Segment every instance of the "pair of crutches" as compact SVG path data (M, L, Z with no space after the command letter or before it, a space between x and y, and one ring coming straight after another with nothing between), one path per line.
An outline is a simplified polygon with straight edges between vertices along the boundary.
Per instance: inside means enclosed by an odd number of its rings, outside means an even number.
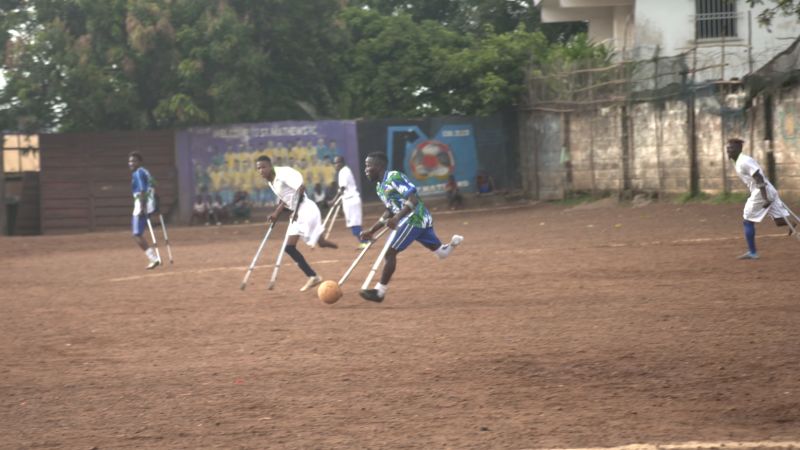
M166 226L163 215L159 211L159 219L164 238L170 264L174 263L173 262L173 258L169 241L168 234ZM152 222L148 214L147 217L147 223L148 227L159 264L162 265L162 261L159 250L156 237L152 223Z
M280 249L277 258L268 286L268 290L273 290L276 283L283 256L288 242L291 226L295 220L294 212L291 217ZM276 223L272 222L269 227L257 250L257 251L248 269L240 286L240 290L245 290L248 280L254 269L266 243Z
M793 225L791 220L786 220L786 222L789 227L791 231L791 234L795 239L800 240L800 230L798 230L798 226ZM793 218L800 224L800 219L784 202L784 206Z
M376 260L375 260L367 277L361 287L362 290L367 289L378 269L393 241L393 239L396 233L396 230L392 230ZM347 270L342 276L338 282L340 288L346 280L347 280L355 268L360 262L374 242L375 242L390 228L386 227L381 230L374 238L369 241L367 245L359 254Z
M324 234L324 238L327 239L332 231L335 222L342 205L342 197L340 193L335 199L333 204L329 210L323 222L322 226L325 231Z

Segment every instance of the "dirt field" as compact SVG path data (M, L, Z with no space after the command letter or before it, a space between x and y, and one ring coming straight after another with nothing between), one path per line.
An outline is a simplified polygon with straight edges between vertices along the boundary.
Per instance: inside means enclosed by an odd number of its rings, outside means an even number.
M603 447L650 443L771 441L773 447L799 445L800 419L800 305L797 276L799 244L771 224L759 225L760 261L737 261L734 257L744 251L739 205L569 206L538 204L452 213L434 212L438 234L445 239L457 231L467 238L450 259L441 262L418 244L402 254L386 301L378 306L361 300L356 292L378 250L356 271L339 303L326 307L311 293L299 293L303 275L291 262L284 265L275 292L265 288L284 227L277 228L246 292L238 287L265 229L255 225L172 229L175 265L145 272L146 261L126 232L0 239L0 448L136 449L213 448L406 448L501 449ZM337 280L358 252L343 225L331 236L343 246L338 250L301 248L320 275Z

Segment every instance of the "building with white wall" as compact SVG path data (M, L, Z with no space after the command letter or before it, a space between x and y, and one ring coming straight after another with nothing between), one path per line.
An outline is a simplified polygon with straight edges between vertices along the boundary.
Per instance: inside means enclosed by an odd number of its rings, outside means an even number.
M651 59L654 55L671 56L688 53L687 62L698 69L698 81L740 78L757 69L789 46L800 34L800 20L796 17L776 16L769 28L758 24L757 18L766 6L751 8L745 0L533 0L540 6L542 21L546 23L573 21L588 21L588 35L593 41L604 43L615 49L618 59Z

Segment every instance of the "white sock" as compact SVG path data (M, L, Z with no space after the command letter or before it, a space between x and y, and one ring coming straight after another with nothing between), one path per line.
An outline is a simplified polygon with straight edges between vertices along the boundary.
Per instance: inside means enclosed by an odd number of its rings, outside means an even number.
M437 250L435 250L436 255L441 259L444 259L448 257L451 252L452 252L454 247L449 244L445 244L440 246Z
M375 286L375 288L378 292L378 294L382 297L384 297L388 288L388 285L381 284L379 281Z
M145 252L146 255L150 261L155 261L157 258L155 251L152 247L149 247Z

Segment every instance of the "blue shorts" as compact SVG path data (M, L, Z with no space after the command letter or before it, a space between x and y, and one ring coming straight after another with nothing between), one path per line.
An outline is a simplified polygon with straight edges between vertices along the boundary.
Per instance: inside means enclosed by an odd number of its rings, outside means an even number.
M135 215L132 218L132 234L135 236L141 236L144 232L144 231L147 226L147 216Z
M423 244L432 244L440 246L441 242L435 233L433 227L423 228L413 226L407 222L398 226L390 247L400 252L407 248L412 242L417 241Z

